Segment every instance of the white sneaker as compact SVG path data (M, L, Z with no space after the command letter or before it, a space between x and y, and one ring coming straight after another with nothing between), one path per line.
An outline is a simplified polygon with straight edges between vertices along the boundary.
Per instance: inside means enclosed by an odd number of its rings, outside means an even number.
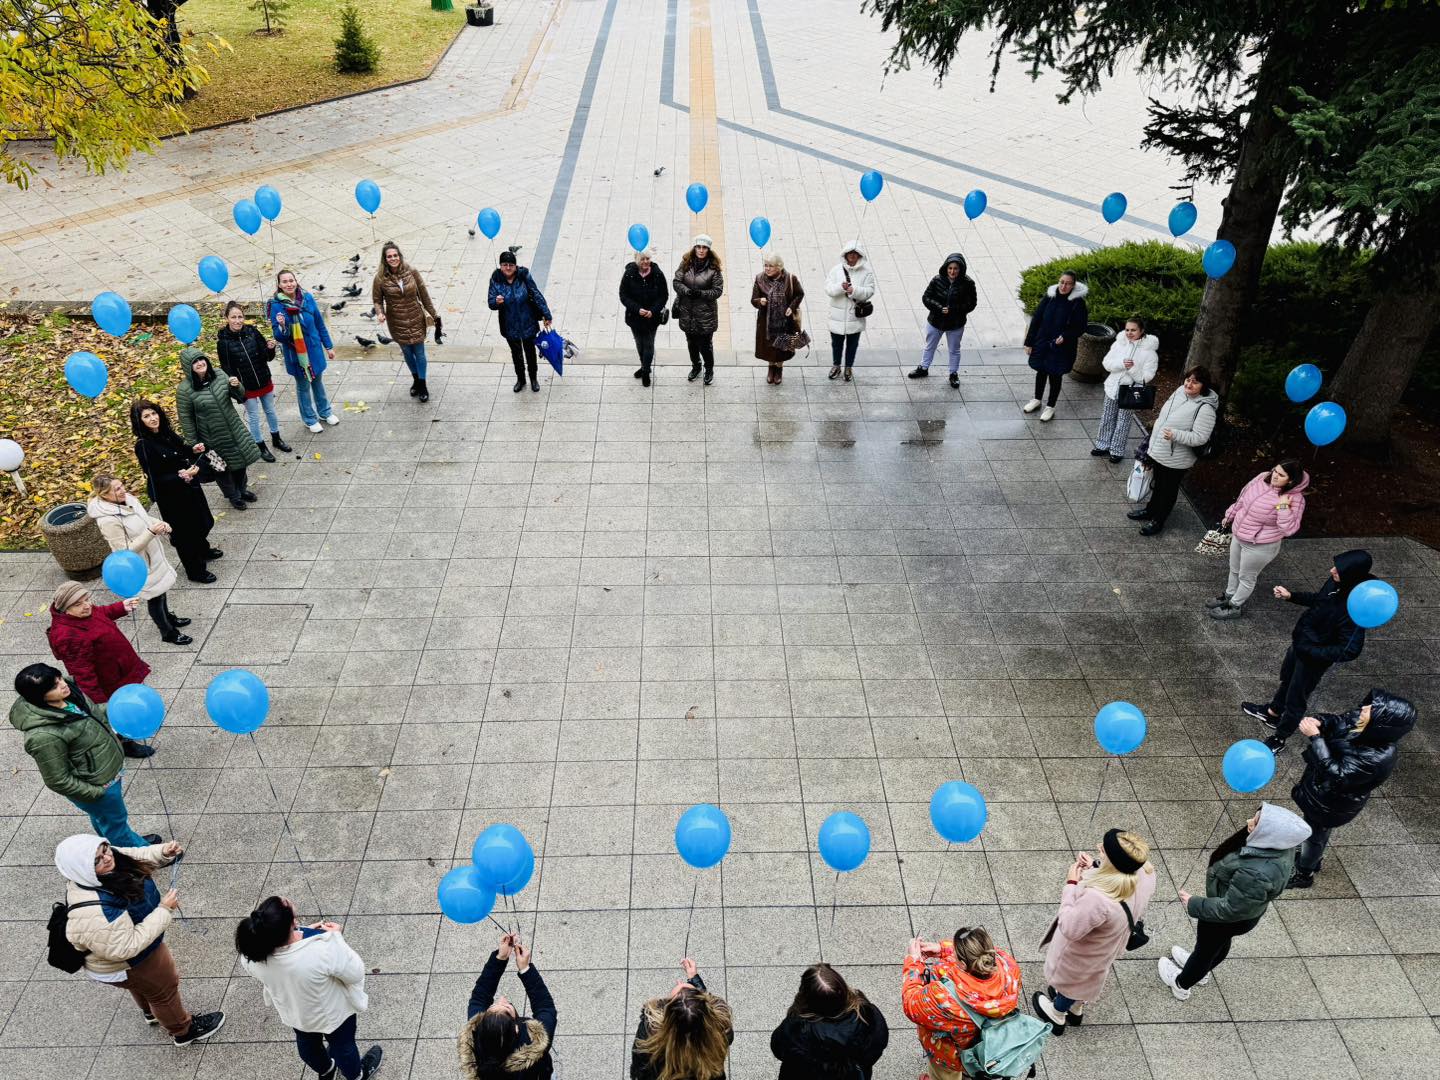
M1176 964L1183 968L1188 962L1192 952L1179 946L1172 946L1171 952L1171 956ZM1206 974L1202 979L1200 979L1197 985L1207 985L1211 980L1210 974Z
M307 425L308 430L313 433L320 433L324 430L321 424L317 420L317 422Z
M1022 412L1027 414L1032 413L1041 408L1042 404L1041 400L1037 398L1031 398L1022 408Z
M331 412L325 419L325 422L332 426L336 425L340 422L340 418L335 413Z
M1039 419L1043 422L1047 422L1054 418L1055 412L1055 408L1048 406L1041 411Z
M1175 965L1169 957L1161 957L1158 961L1158 972L1160 980L1171 989L1173 995L1177 1000L1185 1001L1190 998L1192 991L1187 989L1180 988L1176 981L1182 969Z

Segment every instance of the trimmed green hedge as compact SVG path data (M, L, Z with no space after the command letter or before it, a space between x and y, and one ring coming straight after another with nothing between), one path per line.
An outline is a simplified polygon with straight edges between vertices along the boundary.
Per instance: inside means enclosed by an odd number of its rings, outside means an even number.
M1298 363L1315 362L1328 377L1339 367L1374 295L1367 270L1369 253L1347 254L1313 243L1293 242L1272 245L1267 252L1257 301L1244 321L1240 362L1227 395L1233 412L1254 420L1273 421L1293 407L1283 393L1283 376ZM1028 314L1064 269L1074 270L1089 287L1087 299L1091 319L1119 329L1126 318L1139 314L1160 340L1162 356L1183 357L1187 350L1206 281L1199 251L1158 240L1124 244L1061 258L1025 269L1018 294ZM1430 405L1440 396L1440 341L1436 341L1421 359L1411 388Z

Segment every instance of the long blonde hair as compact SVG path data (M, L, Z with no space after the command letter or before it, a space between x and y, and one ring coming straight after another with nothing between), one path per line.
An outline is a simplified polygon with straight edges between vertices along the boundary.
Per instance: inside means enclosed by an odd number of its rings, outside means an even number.
M1084 887L1092 889L1118 902L1125 902L1132 898L1137 891L1139 873L1154 873L1154 868L1148 863L1149 843L1137 834L1123 831L1115 837L1123 850L1136 861L1144 864L1135 874L1127 874L1117 868L1106 859L1083 875L1082 880Z
M643 1013L648 1034L635 1040L635 1050L650 1059L658 1080L712 1080L724 1075L732 1026L731 1010L724 1000L707 992L687 988L667 999L658 998L646 1003Z

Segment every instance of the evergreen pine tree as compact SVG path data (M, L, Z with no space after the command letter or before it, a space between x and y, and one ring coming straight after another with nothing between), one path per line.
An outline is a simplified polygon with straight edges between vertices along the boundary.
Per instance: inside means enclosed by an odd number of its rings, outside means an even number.
M269 35L283 32L291 0L253 0L248 6L249 10L259 13L264 19L263 33Z
M381 54L373 39L366 33L358 10L349 2L340 9L341 32L335 43L335 67L338 72L344 74L366 74L376 70Z

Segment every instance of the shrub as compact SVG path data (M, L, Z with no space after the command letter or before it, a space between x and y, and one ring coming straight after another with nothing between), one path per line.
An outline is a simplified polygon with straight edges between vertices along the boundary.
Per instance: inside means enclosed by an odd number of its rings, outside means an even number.
M335 66L338 73L345 74L366 74L374 72L378 66L380 55L378 47L370 36L366 33L358 10L349 2L340 9L341 32L335 43Z

